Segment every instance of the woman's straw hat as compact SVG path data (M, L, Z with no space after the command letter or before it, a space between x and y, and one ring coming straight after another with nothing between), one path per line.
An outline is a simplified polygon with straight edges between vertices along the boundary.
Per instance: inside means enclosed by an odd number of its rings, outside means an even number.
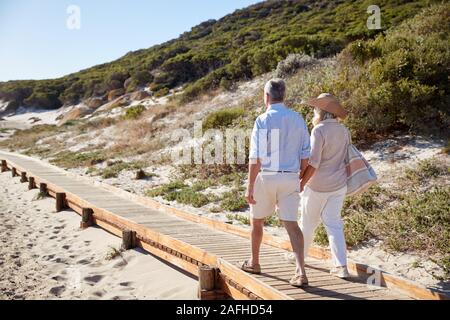
M324 93L320 95L316 98L301 102L304 104L321 109L327 112L334 114L337 118L345 119L348 113L334 96L328 93Z

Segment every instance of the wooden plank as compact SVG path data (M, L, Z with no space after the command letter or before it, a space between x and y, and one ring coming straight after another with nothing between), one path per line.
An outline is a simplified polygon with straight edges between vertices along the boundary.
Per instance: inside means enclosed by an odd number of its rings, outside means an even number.
M329 297L342 296L346 299L351 296L358 293L363 293L372 292L374 291L363 286L358 287L346 288L339 289L339 292L331 290L315 290L310 293L305 291L298 293L296 292L291 294L289 293L285 293L287 294L295 299L305 299L309 297L319 296L324 297ZM283 290L283 292L290 292L287 290ZM310 290L309 288L304 290Z
M198 266L191 263L187 261L172 255L162 250L156 248L146 243L139 240L137 240L138 245L148 252L184 270L185 270L195 276L199 275L198 274Z
M292 298L285 294L269 286L246 273L222 259L218 259L218 267L223 275L229 278L233 279L238 283L244 284L247 289L260 297L264 299L275 300L291 300Z
M219 274L218 284L222 291L224 291L227 295L231 297L235 300L250 300L249 296L238 290L225 281L223 275Z

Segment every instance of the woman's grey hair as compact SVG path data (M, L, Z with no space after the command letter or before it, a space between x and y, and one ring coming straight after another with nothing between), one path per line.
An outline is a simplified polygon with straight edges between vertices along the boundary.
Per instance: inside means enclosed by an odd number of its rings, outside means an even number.
M285 81L279 78L275 78L267 82L264 89L265 94L269 95L272 101L275 101L280 102L284 101L286 89Z

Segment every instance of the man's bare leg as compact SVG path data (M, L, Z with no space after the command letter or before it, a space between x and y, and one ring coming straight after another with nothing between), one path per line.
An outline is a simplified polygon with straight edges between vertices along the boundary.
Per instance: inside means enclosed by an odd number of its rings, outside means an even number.
M294 253L296 260L297 270L296 268L296 273L300 275L306 275L305 266L304 243L303 234L296 221L282 221L288 233Z
M252 219L251 238L252 253L251 257L250 262L252 266L255 266L260 264L259 259L260 252L260 248L262 243L263 233L264 220L258 219Z

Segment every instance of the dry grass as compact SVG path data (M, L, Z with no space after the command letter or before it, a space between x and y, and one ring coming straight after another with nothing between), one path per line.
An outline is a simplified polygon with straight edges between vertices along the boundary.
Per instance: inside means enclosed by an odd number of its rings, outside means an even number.
M49 136L54 135L63 131L64 130L53 125L38 125L30 129L22 130L16 130L10 138L0 142L0 146L8 148L13 151L23 150L27 148L34 147L39 140Z
M105 260L109 260L107 261L113 260L118 257L122 257L122 250L114 247L110 246L108 252L106 253Z

